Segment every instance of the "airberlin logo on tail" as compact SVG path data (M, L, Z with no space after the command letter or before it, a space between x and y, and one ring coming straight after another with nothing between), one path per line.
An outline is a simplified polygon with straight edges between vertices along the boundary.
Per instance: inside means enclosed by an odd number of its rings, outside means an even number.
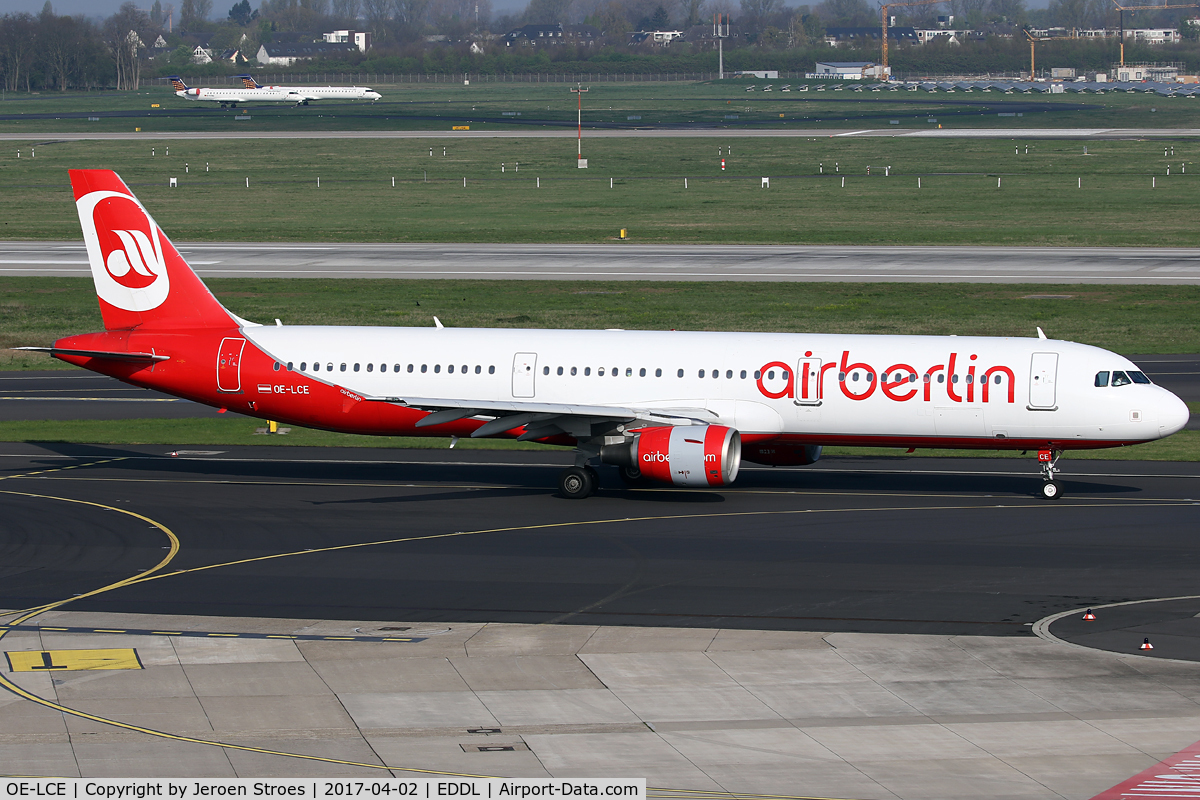
M139 312L151 310L162 304L169 294L169 278L165 263L162 233L142 206L131 195L110 191L96 191L84 196L77 201L86 246L98 295L102 300L120 309Z

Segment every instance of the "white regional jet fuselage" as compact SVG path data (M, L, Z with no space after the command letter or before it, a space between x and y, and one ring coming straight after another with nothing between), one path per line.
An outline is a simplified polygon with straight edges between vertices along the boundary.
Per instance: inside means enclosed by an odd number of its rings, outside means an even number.
M298 86L294 87L266 86L262 88L281 90L285 92L291 97L295 97L297 101L305 104L309 101L338 99L347 100L363 99L373 101L381 99L381 95L368 87L348 86Z
M592 460L617 465L627 481L650 480L682 486L721 486L735 480L742 460L771 465L804 465L817 460L824 445L1036 450L1042 463L1045 497L1058 497L1054 461L1065 450L1113 447L1160 439L1185 427L1190 411L1175 395L1153 384L1126 358L1095 347L1044 338L1011 338L692 332L355 327L261 326L240 319L219 305L115 172L88 169L71 175L106 331L62 338L49 350L60 359L142 386L265 419L344 432L387 435L507 436L575 447L578 461L560 476L560 489L567 497L585 497L596 488Z
M290 95L284 90L268 87L252 89L244 88L203 88L191 87L175 91L176 96L193 101L208 101L232 105L257 101L262 102L300 102L302 98Z

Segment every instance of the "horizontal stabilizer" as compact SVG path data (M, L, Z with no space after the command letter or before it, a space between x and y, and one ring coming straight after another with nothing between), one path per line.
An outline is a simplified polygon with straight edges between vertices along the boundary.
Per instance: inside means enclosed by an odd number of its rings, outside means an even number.
M150 363L168 360L168 356L149 353L89 350L48 347L17 347L9 349L27 351L44 352L53 356L66 355L105 359L116 361Z

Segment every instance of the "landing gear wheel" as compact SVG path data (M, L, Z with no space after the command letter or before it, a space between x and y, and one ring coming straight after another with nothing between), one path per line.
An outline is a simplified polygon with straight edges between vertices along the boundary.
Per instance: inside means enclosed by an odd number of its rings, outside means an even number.
M562 496L568 499L584 499L594 492L596 485L592 475L585 468L571 467L564 470L559 477L559 489Z
M646 486L647 482L638 468L633 466L622 466L617 469L622 482L628 487L635 488Z
M589 476L591 488L589 494L595 494L599 487L600 481L599 475L596 469L589 465L584 467L584 469Z
M1041 490L1041 495L1046 499L1052 500L1060 498L1062 493L1061 486L1055 481L1044 481Z

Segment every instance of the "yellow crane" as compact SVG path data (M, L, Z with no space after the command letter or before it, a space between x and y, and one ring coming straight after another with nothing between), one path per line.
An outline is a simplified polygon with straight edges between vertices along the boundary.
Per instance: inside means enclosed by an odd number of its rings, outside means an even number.
M1028 29L1023 29L1030 45L1030 80L1034 80L1035 76L1035 45L1039 43L1047 43L1062 40L1073 40L1083 38L1078 36L1076 29L1072 29L1070 36L1058 36L1051 38L1041 38L1032 36Z
M1125 36L1124 15L1124 11L1154 10L1171 9L1196 8L1200 7L1200 2L1181 4L1153 5L1127 6L1121 6L1116 0L1112 0L1119 12L1120 24L1120 65L1124 67L1124 48L1123 50Z
M887 74L888 60L888 43L889 9L896 7L907 7L933 5L941 4L946 0L909 0L904 2L890 2L880 6L881 11L882 55L881 76L884 81L888 80Z

